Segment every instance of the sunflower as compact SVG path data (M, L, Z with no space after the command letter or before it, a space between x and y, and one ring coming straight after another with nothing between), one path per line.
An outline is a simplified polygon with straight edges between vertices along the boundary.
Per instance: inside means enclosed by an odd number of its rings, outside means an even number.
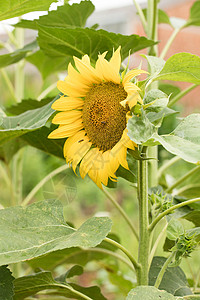
M130 116L130 110L138 101L141 102L138 86L129 81L136 76L146 71L139 70L132 70L121 76L119 74L121 62L120 46L113 54L109 62L105 58L107 51L98 56L95 67L91 65L89 56L85 55L80 59L74 56L75 68L70 63L68 66L68 74L64 81L58 81L57 86L63 95L53 103L52 108L60 112L56 114L52 121L55 124L59 124L59 127L52 132L48 137L53 139L62 138L67 138L64 147L64 156L75 172L78 164L80 163L79 169L80 175L83 179L88 174L91 179L101 188L103 183L106 187L109 178L114 181L117 179L115 173L120 165L128 170L128 165L126 157L127 149L135 149L136 144L130 140L127 134L126 124Z

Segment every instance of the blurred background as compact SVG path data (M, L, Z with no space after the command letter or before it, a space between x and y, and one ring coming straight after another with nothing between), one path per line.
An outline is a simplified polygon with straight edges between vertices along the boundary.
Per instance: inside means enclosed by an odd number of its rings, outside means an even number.
M31 202L45 199L56 198L61 200L65 208L65 216L68 221L78 226L89 217L98 214L111 216L113 223L113 231L119 235L123 245L136 250L134 238L131 243L126 225L112 205L101 191L87 178L83 181L70 170L54 176L42 186L32 198ZM92 0L97 9L88 20L87 27L98 23L100 28L117 33L145 35L138 17L132 0ZM28 146L23 149L23 164L22 168L23 176L23 198L27 197L33 188L47 175L64 164L65 160L48 155L41 151ZM56 83L58 79L67 75L66 70L43 78L35 65L29 62L28 57L25 63L25 84L24 99L41 99L42 95L53 97L57 95ZM178 52L189 52L200 56L200 28L192 26L181 31L176 38L167 54L166 58ZM116 190L110 189L111 193L129 214L137 229L137 198L134 184L119 178ZM82 277L81 284L96 283L96 272L99 272L98 280L103 286L110 299L116 299L113 295L117 292L116 287L112 284L116 279L110 277L105 262L105 271L98 271L102 265L89 264L87 277ZM1 196L0 203L2 207L12 206L13 189L9 163L0 160L0 184ZM171 17L182 19L188 19L190 8L194 2L193 0L161 0L159 6ZM200 111L199 86L182 99L177 106L181 116ZM0 50L0 54L5 54L12 50L12 35L16 29L10 25L18 23L18 18L0 22L0 41L8 46ZM174 167L168 169L164 177L160 178L160 183L166 182L171 183L181 176L185 172L194 166L180 160ZM4 110L4 107L9 107L14 104L14 100L7 87L3 69L0 70L0 109ZM159 24L158 36L160 52L173 31L169 24ZM199 263L198 256L195 252L191 260L183 262L183 266L190 278L197 271ZM162 132L171 132L177 124L174 114L163 123ZM130 68L138 67L141 62L146 63L140 55L146 51L141 51L131 56ZM32 42L36 36L37 31L26 29L24 44ZM159 152L160 163L173 157L160 147ZM173 83L172 92L177 93L189 85L185 83ZM6 68L12 83L15 85L14 78L15 65ZM45 12L25 14L22 19L36 19ZM119 295L118 299L122 299L129 288L128 283L126 290L125 281L121 281L121 289L124 285L124 295ZM199 173L190 178L191 182L198 183ZM147 4L145 0L138 0L144 9ZM161 242L156 254L163 254ZM51 9L56 9L56 5L63 5L59 0L58 4L51 5ZM70 4L81 1L69 1ZM129 272L126 277L130 279Z

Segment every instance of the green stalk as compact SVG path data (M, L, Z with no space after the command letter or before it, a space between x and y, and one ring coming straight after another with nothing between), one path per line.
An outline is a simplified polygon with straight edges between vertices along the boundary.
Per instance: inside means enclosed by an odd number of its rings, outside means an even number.
M158 15L157 4L157 0L148 0L147 19L147 37L152 40L156 41L157 39L157 33ZM158 146L153 146L155 147L149 147L148 152L148 157L152 158L149 162L149 177L148 181L149 187L157 186L158 184L158 175L157 177L158 171ZM155 45L150 47L148 51L148 55L157 56L158 56L158 47L159 46ZM158 87L158 82L156 81L151 83L150 87L152 88L150 89L157 89Z
M148 207L148 169L147 160L139 160L138 163L138 191L139 213L139 245L138 262L141 266L141 267L138 271L138 284L141 285L148 285L148 267L149 251L149 247L150 237L148 229L149 224ZM143 157L146 158L146 148L144 148L142 152L143 153Z
M133 0L134 4L136 8L142 24L143 26L144 31L146 32L147 30L147 23L143 12L140 6L137 1L138 0Z
M200 170L200 166L198 166L194 168L187 173L178 180L171 186L167 189L164 191L167 193L171 193L173 190L175 188L187 179L192 175L196 173L196 172Z
M119 243L109 238L105 238L104 241L105 241L116 247L124 253L129 259L133 265L136 271L136 274L138 274L138 270L139 271L141 267L139 263L137 263L137 262L128 250Z
M192 85L182 91L171 100L168 105L169 109L171 107L179 100L188 93L192 90L198 86L196 84L192 84Z
M66 164L54 170L44 177L30 192L23 201L22 204L23 206L28 205L35 195L40 189L43 185L55 176L60 173L69 168L70 167Z
M15 92L11 81L5 69L1 69L1 71L2 77L3 77L9 91L14 101L17 102L16 95L15 97Z
M116 208L125 220L129 226L137 240L139 239L138 235L129 217L126 213L113 197L104 189L102 190L103 192Z
M154 285L157 289L158 288L162 280L164 274L167 268L171 262L176 252L172 252L170 256L167 259L161 269L157 277L156 281Z
M158 178L160 178L162 174L163 174L165 170L172 166L174 164L181 159L180 157L176 156L174 157L161 166L158 171Z
M180 27L181 28L176 28L171 35L162 51L160 55L160 58L164 59L170 47L177 35L180 31L182 28Z
M23 99L24 95L24 61L22 60L16 64L15 75L15 92L18 103L19 102ZM15 31L15 35L18 47L19 48L23 48L24 44L24 29L20 28L16 28Z
M195 198L193 199L192 199L182 202L171 207L165 211L163 212L155 218L153 222L150 224L149 228L149 232L151 232L157 224L162 218L175 210L184 206L186 206L200 201L200 198Z

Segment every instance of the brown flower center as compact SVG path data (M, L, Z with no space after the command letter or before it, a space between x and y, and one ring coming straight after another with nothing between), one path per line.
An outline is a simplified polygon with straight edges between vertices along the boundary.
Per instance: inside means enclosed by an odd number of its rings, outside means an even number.
M94 85L86 95L83 110L83 123L87 134L93 145L101 150L106 151L114 147L114 146L120 139L126 126L126 117L127 109L123 108L120 102L127 98L127 94L122 84L116 84L112 82L106 82Z

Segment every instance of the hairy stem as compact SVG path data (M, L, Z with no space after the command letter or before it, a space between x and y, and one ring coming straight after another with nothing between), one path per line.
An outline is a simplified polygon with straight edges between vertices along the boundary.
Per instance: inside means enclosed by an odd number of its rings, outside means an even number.
M175 188L187 179L192 175L196 173L196 172L200 170L200 166L198 166L194 168L187 173L178 180L171 186L167 189L164 191L167 193L171 193L173 190Z
M141 266L138 273L138 284L141 285L148 285L148 266L149 248L149 244L150 236L148 230L149 223L148 208L148 173L147 160L139 160L138 163L138 191L139 213L139 245L138 262ZM143 156L145 159L146 155L146 148L144 148L142 152L143 152Z
M155 218L153 222L151 223L149 227L149 231L151 232L160 220L165 216L177 209L181 207L189 205L193 203L198 202L200 201L200 198L195 198L193 199L192 199L182 202L171 207L170 208L163 212Z
M172 252L170 256L167 259L163 265L157 277L156 281L154 285L157 289L158 288L162 280L164 274L167 268L171 262L176 252Z
M129 217L123 209L111 195L112 194L108 193L105 189L102 190L103 192L112 203L119 212L123 217L129 226L137 240L139 239L138 235Z

